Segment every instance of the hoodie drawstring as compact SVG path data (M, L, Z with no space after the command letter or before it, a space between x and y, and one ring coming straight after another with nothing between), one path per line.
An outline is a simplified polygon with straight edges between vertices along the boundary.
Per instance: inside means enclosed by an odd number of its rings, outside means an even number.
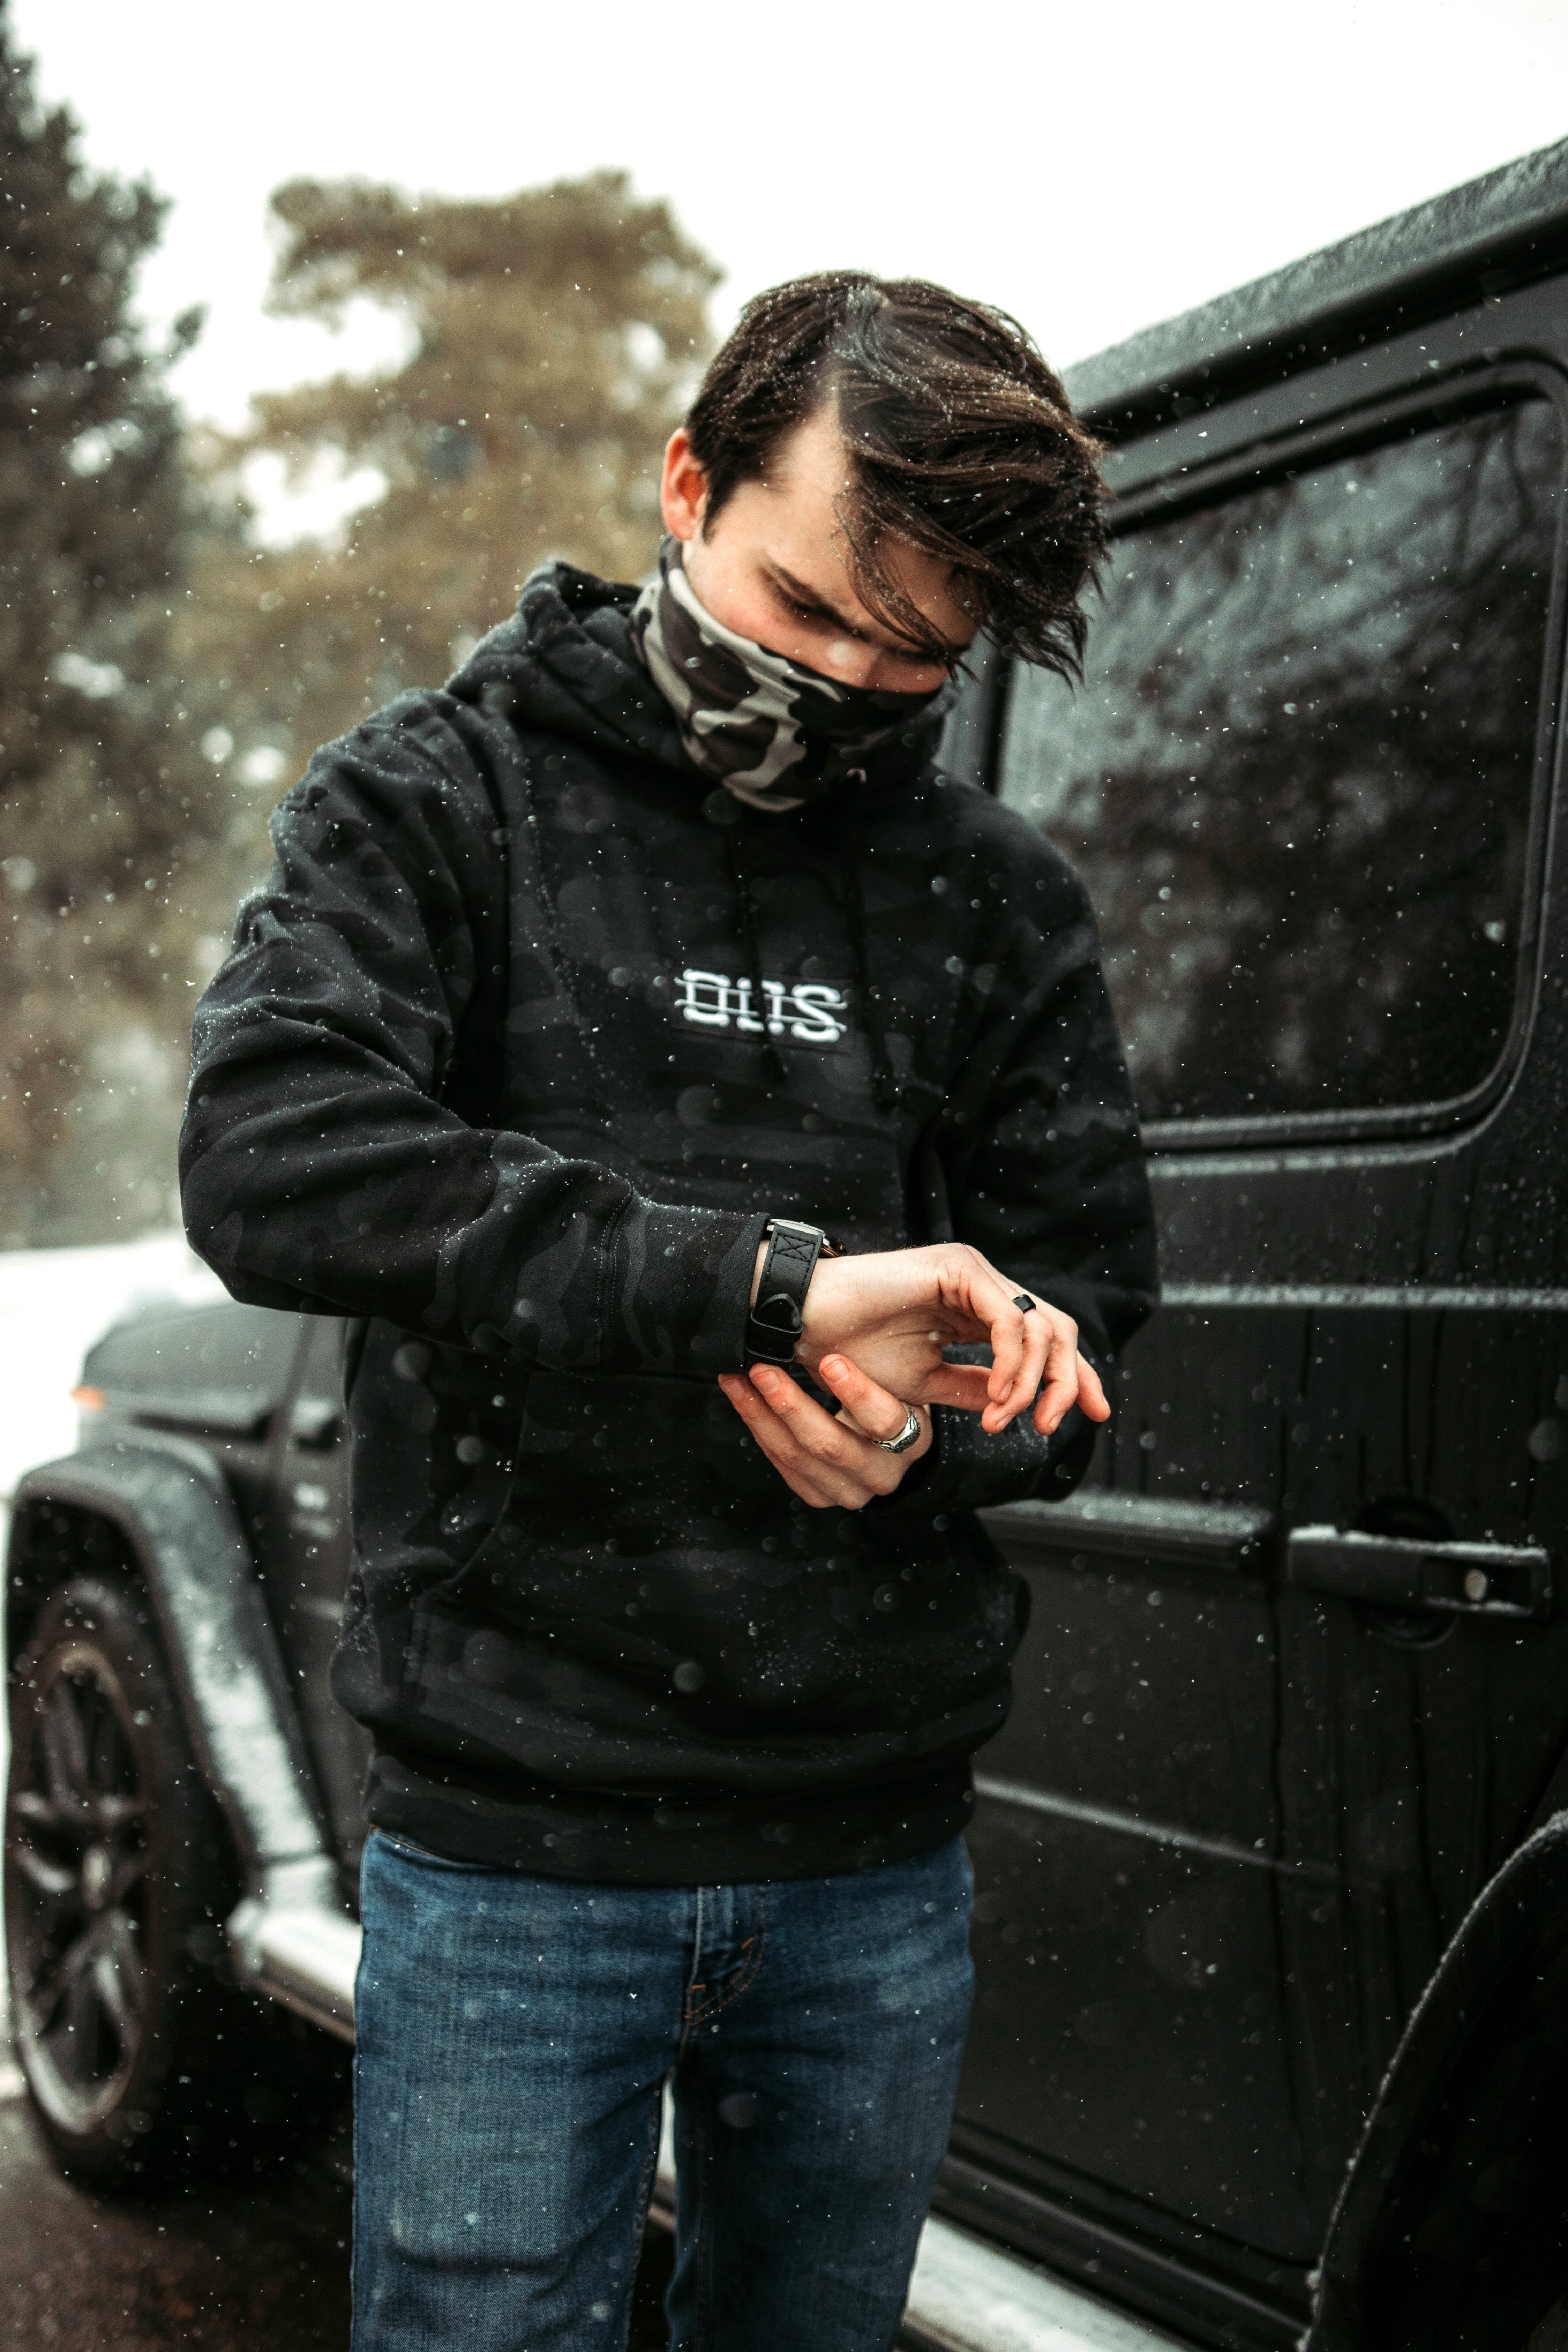
M856 782L842 827L844 901L855 960L857 981L871 1054L873 1097L879 1109L890 1112L899 1107L900 1093L893 1068L879 992L873 987L870 976L865 889L866 866L868 856L863 822L860 782Z
M854 787L843 821L841 877L845 909L852 944L857 984L870 1051L873 1097L879 1110L896 1111L900 1097L881 1012L880 997L871 982L865 890L865 871L868 854L858 785ZM754 1018L767 1022L768 1003L763 986L758 915L751 870L742 848L743 824L738 813L725 827L731 877L739 905L742 943ZM765 1027L758 1048L760 1060L770 1079L781 1082L787 1076L787 1066Z

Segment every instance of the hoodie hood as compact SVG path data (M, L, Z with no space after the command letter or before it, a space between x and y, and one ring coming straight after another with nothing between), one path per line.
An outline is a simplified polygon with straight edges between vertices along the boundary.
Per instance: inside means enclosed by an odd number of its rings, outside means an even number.
M605 582L558 560L540 567L525 582L515 615L490 632L448 681L447 691L465 700L577 741L601 756L624 757L668 769L700 798L714 789L713 775L694 764L684 748L675 713L638 656L631 621L641 592L636 585ZM845 804L853 791L871 799L910 784L933 759L954 693L948 687L929 699L913 696L910 719L866 754L863 785L837 787L816 806Z
M759 823L755 800L723 788L687 753L677 715L647 666L638 646L639 591L603 581L560 562L537 570L525 583L515 617L487 635L447 690L514 723L571 739L595 752L666 769L705 803L706 812L723 831L739 921L738 948L757 1004L764 1002L759 923L747 828ZM888 1045L885 1011L869 976L865 897L865 824L877 803L908 792L933 759L953 689L946 687L932 697L910 697L910 720L868 748L857 771L809 799L763 808L759 822L771 830L787 818L825 819L837 834L837 855L871 1055L874 1096L883 1109L895 1108L899 1091ZM760 1068L770 1081L784 1074L779 1048L764 1028L754 1047Z

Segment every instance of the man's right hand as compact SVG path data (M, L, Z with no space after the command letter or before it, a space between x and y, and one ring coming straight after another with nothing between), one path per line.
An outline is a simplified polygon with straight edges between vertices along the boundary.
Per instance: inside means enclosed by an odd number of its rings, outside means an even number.
M797 1358L814 1370L829 1353L842 1354L890 1394L910 1404L943 1403L979 1412L984 1428L994 1434L1033 1405L1033 1424L1042 1435L1051 1433L1075 1402L1094 1422L1107 1421L1110 1411L1096 1371L1079 1353L1074 1318L1005 1277L971 1245L952 1243L921 1248L819 1258L805 1297ZM944 1346L989 1342L994 1356L992 1367L952 1365L942 1360ZM1035 1299L1027 1314L1014 1303L1020 1295Z

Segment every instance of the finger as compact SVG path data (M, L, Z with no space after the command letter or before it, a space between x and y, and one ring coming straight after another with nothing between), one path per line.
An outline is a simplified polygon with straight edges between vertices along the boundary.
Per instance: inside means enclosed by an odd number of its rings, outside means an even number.
M1010 1354L999 1358L994 1346L988 1390L992 1409L984 1419L986 1429L998 1432L1035 1402L1054 1345L1067 1320L1037 1301L1026 1314L1009 1297L1008 1312L1016 1318Z
M745 1423L759 1447L792 1490L814 1508L861 1508L872 1492L842 1470L836 1471L808 1453L750 1381L733 1375L719 1377L721 1390Z
M1055 1430L1069 1406L1076 1402L1079 1388L1079 1363L1075 1339L1060 1325L1052 1331L1044 1367L1044 1383L1038 1402L1040 1412L1040 1425L1047 1433Z
M1042 1395L1040 1404L1049 1408L1039 1419L1038 1425L1049 1433L1075 1403L1094 1423L1108 1421L1111 1412L1097 1371L1076 1346L1076 1327L1070 1327L1070 1347L1065 1348L1059 1368L1052 1359L1050 1369L1055 1376Z
M928 1407L937 1403L982 1415L989 1403L990 1370L984 1366L941 1362L911 1390L909 1402Z
M1080 1354L1079 1359L1079 1381L1078 1402L1080 1408L1092 1422L1102 1423L1110 1418L1110 1407L1100 1378L1093 1366Z
M851 1413L857 1428L871 1440L896 1439L906 1427L909 1408L903 1401L875 1381L847 1356L837 1352L825 1357L817 1369L817 1377Z
M733 1376L720 1376L720 1386L746 1424L760 1449L795 1491L818 1507L824 1496L813 1475L814 1469L780 1420L749 1380Z
M1076 1326L1038 1299L1027 1314L1019 1309L1022 1327L1019 1367L1000 1402L1005 1405L1008 1419L1027 1409L1035 1401L1058 1339L1065 1328L1069 1342L1076 1341ZM1021 1292L1016 1295L1031 1298L1032 1293Z
M727 1377L721 1383L742 1414L761 1449L791 1486L816 1508L836 1507L859 1509L870 1497L873 1488L854 1474L853 1460L825 1460L807 1446L754 1381ZM797 1398L800 1393L793 1382L778 1374L770 1376ZM836 1436L837 1424L818 1408L812 1408ZM841 1445L838 1454L847 1454L849 1449Z
M720 1387L742 1419L763 1454L795 1492L815 1507L825 1507L828 1499L802 1451L790 1437L788 1431L748 1380L734 1376L720 1376Z
M868 1441L855 1438L835 1417L807 1395L792 1379L770 1367L758 1366L753 1371L752 1381L797 1442L816 1460L853 1471L858 1465L858 1455Z
M1054 1312L1005 1279L978 1252L966 1252L971 1310L987 1325L993 1358L988 1392L994 1403L1008 1407L999 1420L986 1422L987 1428L999 1429L1035 1400L1052 1335L1041 1323ZM1031 1301L1026 1309L1016 1302L1020 1296Z
M1033 1416L1035 1426L1043 1434L1052 1434L1074 1402L1092 1423L1104 1423L1110 1418L1110 1408L1099 1377L1086 1359L1079 1355L1076 1363L1077 1392L1061 1407L1059 1396L1053 1391L1043 1391Z
M816 1461L816 1476L842 1473L872 1493L889 1493L899 1483L909 1458L888 1455L874 1442L859 1434L815 1403L793 1381L772 1368L758 1366L752 1373L753 1381L806 1452ZM900 1410L898 1427L901 1430L905 1416Z
M879 1493L891 1493L933 1442L931 1416L877 1383L849 1359L837 1353L824 1360L818 1375L843 1403L838 1422L878 1447L877 1458L868 1461L862 1473ZM885 1440L903 1438L912 1410L919 1428L895 1456L887 1452Z
M1029 1318L1015 1305L1012 1294L1005 1293L998 1279L988 1270L989 1336L993 1357L988 1392L994 1402L1001 1403L1008 1397L1023 1368Z

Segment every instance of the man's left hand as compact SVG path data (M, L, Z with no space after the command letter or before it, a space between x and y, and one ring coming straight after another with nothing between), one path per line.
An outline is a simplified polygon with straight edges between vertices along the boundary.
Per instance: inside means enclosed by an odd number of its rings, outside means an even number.
M829 1354L816 1368L815 1378L839 1400L841 1410L836 1417L815 1402L782 1369L755 1365L749 1375L721 1375L720 1385L770 1461L794 1492L813 1507L858 1510L876 1497L891 1494L933 1441L930 1412L917 1406L921 1433L904 1453L883 1452L876 1440L897 1437L906 1426L906 1404L870 1379L844 1355ZM986 1374L974 1374L983 1389Z

